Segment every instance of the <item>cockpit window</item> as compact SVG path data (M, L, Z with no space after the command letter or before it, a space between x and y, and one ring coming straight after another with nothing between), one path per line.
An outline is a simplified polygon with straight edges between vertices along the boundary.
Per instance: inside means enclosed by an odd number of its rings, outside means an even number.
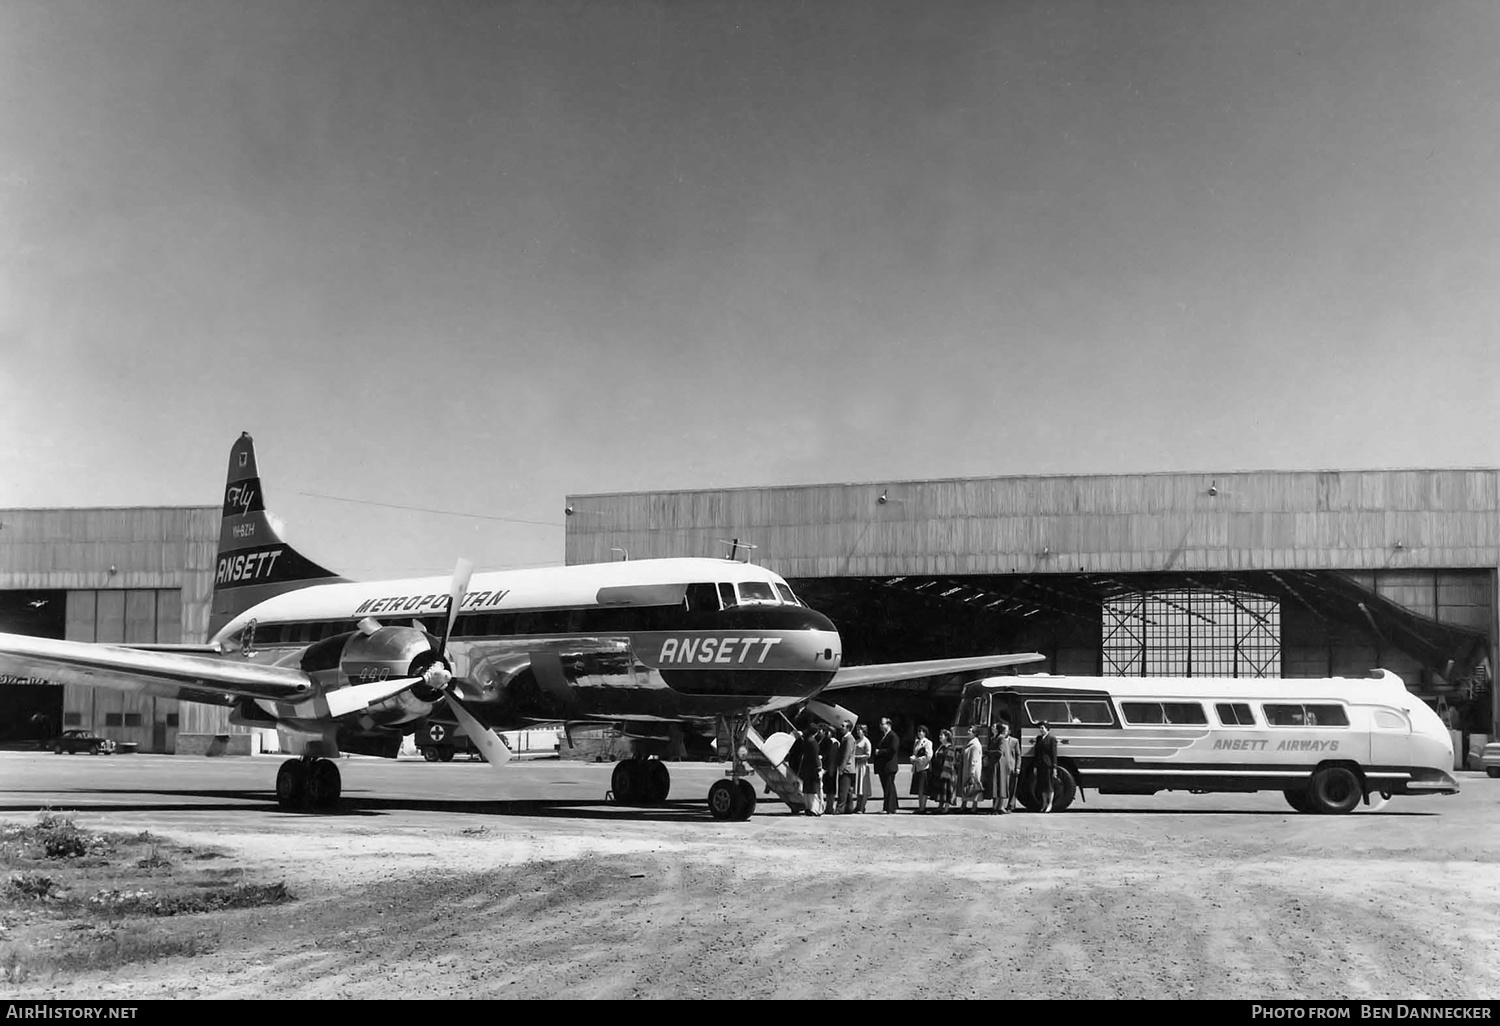
M725 608L731 607L737 604L734 586L728 583L720 583L718 586L719 595L722 603Z
M719 611L720 606L718 590L715 584L705 583L694 583L687 586L684 597L687 609L691 612Z
M796 605L801 604L792 591L789 586L783 583L777 583L775 587L783 602L787 604Z
M777 603L778 599L771 585L764 582L742 582L738 584L739 600L740 604L755 603Z

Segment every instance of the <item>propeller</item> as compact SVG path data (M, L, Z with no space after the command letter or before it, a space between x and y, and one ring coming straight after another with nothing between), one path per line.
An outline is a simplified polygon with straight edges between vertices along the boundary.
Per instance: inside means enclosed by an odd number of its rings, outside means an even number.
M492 766L499 766L510 759L511 753L499 735L479 722L459 699L452 684L453 676L446 659L446 649L473 570L473 564L461 558L456 564L449 595L448 611L443 633L434 652L437 658L424 674L423 679L430 685L443 692L444 698L467 735Z
M372 682L341 688L323 695L330 715L336 717L358 711L419 684L425 684L440 693L471 740L491 765L498 766L511 759L511 753L499 735L480 723L458 698L453 685L453 674L446 657L448 644L473 571L473 563L461 558L456 564L449 590L449 602L442 636L432 650L435 658L420 676ZM358 629L368 637L382 628L379 621L370 616L359 622Z

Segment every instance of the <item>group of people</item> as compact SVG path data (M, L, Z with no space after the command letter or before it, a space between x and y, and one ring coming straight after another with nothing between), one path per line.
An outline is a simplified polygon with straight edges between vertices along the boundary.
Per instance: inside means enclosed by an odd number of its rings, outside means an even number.
M895 780L899 762L899 739L888 718L881 719L879 739L872 744L864 724L810 725L793 729L794 740L787 756L787 765L800 779L807 814L864 813L873 791L873 776L881 779L883 814L900 810ZM911 761L911 793L918 798L917 814L927 814L930 799L938 812L979 812L985 793L984 746L979 727L970 727L968 741L962 746L955 743L953 730L943 729L935 745L924 726L918 726ZM1011 735L1009 722L1000 722L996 728L989 787L992 798L991 815L1015 811L1022 756L1019 739ZM1038 781L1041 812L1051 812L1057 759L1057 742L1047 722L1041 722L1031 753Z
M835 727L824 725L794 729L794 740L787 757L788 766L799 776L808 813L864 813L873 791L873 777L880 777L884 802L883 812L894 813L898 805L894 782L899 763L899 740L888 719L881 719L881 738L872 744L864 724L845 723Z

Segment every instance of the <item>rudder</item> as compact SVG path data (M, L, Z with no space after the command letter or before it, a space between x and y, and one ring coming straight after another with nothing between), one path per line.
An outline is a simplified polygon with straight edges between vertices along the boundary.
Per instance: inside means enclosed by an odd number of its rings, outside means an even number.
M209 628L210 638L239 613L275 595L320 583L338 583L346 580L303 556L286 543L266 513L252 437L244 432L231 448L224 498Z

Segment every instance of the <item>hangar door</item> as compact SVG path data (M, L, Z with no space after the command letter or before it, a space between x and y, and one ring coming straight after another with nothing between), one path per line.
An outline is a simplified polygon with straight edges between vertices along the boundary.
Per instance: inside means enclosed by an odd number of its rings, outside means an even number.
M1253 593L1194 590L1128 593L1106 599L1102 609L1102 659L1104 675L1149 676L1277 677L1281 675L1281 630L1279 601Z

